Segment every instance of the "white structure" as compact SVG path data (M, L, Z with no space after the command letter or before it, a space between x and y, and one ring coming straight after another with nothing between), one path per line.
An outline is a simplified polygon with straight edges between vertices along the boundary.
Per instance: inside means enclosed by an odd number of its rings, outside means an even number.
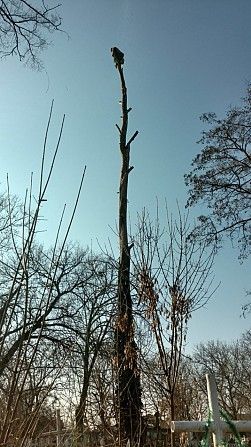
M219 447L220 444L224 436L224 433L231 432L229 425L220 418L220 413L217 395L217 391L215 379L213 374L206 374L209 409L212 418L212 422L210 423L209 430L213 435L213 439L214 447ZM172 421L170 427L172 432L205 432L207 428L207 421ZM235 426L238 432L244 432L248 433L251 432L251 421L246 421L242 420L240 421L231 421Z

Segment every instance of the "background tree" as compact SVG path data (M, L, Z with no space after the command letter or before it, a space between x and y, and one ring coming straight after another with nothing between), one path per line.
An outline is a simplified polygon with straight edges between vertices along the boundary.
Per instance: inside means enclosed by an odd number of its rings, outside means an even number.
M241 259L247 257L250 253L251 239L250 235L251 229L251 138L251 86L249 85L241 107L232 107L227 113L225 118L220 119L213 113L203 114L201 120L211 127L202 133L202 137L198 144L203 144L203 149L195 158L192 163L193 170L185 176L185 183L190 188L187 206L191 206L201 203L207 206L207 213L199 217L199 224L193 234L199 239L204 238L209 242L213 242L219 246L224 237L228 236L239 245Z
M115 395L116 391L116 373L113 362L114 344L113 338L109 337L109 341L105 343L99 353L98 358L93 371L91 386L89 411L92 412L91 422L99 429L100 435L103 441L104 445L111 444L116 444L116 438L117 434L114 428L114 417L116 406L116 399Z
M80 389L80 394L76 411L76 425L77 433L80 438L83 434L84 428L84 424L87 419L86 415L88 400L89 389L93 373L98 377L98 368L96 365L97 360L101 361L102 357L101 352L104 351L104 346L111 333L113 318L115 311L115 278L117 279L114 269L110 267L108 261L101 258L97 258L89 259L83 271L84 276L89 270L90 274L89 280L84 282L83 289L78 291L78 299L76 304L76 293L74 306L79 303L77 306L79 315L75 335L75 344L80 356L76 366L76 359L74 369L78 378L81 382Z
M205 344L200 344L195 351L193 358L196 373L195 377L198 389L204 392L206 397L205 375L208 371L215 374L217 387L221 408L229 415L231 419L236 420L240 419L250 412L250 392L251 380L250 371L251 369L249 351L250 351L250 330L238 340L231 343L217 342L212 341Z
M0 429L0 441L2 445L8 444L14 435L16 445L23 445L25 439L33 429L39 411L52 388L58 376L59 370L55 363L58 352L50 328L61 322L66 309L62 305L63 297L71 291L74 285L65 280L66 268L62 260L70 227L74 216L80 193L84 176L82 177L79 190L68 227L59 246L59 231L53 248L50 253L46 252L40 247L36 245L35 237L38 230L41 212L47 192L60 142L64 123L63 119L59 136L47 176L44 170L47 137L51 119L52 107L46 132L43 152L39 186L34 209L32 200L33 196L32 186L27 192L23 207L16 208L12 206L11 197L8 190L6 202L8 206L3 212L0 221L5 223L2 227L3 232L10 232L7 239L8 249L1 245L0 254L0 274L1 290L0 323L0 396L4 416L1 420ZM31 406L25 419L25 412L21 411L28 395Z
M42 64L38 55L50 42L46 39L46 34L55 31L60 30L61 23L61 19L58 14L59 5L49 6L44 1L40 2L33 2L22 0L2 0L0 6L0 54L4 57L11 55L17 55L20 61L24 61L29 65L35 68L41 68Z

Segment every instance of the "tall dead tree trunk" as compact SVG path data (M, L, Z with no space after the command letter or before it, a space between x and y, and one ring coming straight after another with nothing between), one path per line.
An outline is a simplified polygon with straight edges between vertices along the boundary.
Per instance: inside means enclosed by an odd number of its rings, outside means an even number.
M130 145L138 134L137 130L127 142L128 118L128 114L131 110L127 105L127 90L123 72L124 55L117 48L113 48L112 51L116 67L119 73L121 84L121 96L122 118L121 128L117 124L116 126L119 132L120 142L120 148L122 164L121 168L119 194L119 232L120 254L118 278L118 316L116 328L116 361L118 374L117 383L118 416L119 438L119 446L122 447L129 441L131 446L140 444L141 434L141 406L142 408L141 395L140 376L138 367L137 356L137 347L134 338L134 333L131 292L130 287L130 249L133 247L128 245L127 216L128 175L133 168L130 164Z

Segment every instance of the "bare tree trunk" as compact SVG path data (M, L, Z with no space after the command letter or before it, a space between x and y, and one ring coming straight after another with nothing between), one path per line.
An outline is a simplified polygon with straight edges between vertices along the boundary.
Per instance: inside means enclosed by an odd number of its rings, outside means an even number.
M75 415L76 431L77 438L79 442L82 442L83 438L84 428L84 420L86 409L86 404L89 385L89 378L85 378L82 388L79 404L76 409Z
M110 325L110 316L102 329L97 337L95 347L91 347L91 341L95 330L93 326L94 322L97 322L97 312L95 312L95 307L96 303L95 302L91 310L89 320L87 325L87 329L85 339L85 345L83 355L83 368L84 374L82 388L78 406L77 406L75 414L76 434L79 442L83 441L84 426L84 422L86 414L86 410L88 393L89 389L91 376L97 359L98 354L100 350L107 332ZM106 299L106 305L108 302Z
M127 143L128 114L130 110L127 106L127 91L123 71L122 64L117 62L116 66L120 75L122 96L121 100L122 106L122 123L121 128L117 125L120 137L120 149L122 160L119 194L119 230L120 256L118 278L118 319L116 327L116 354L118 374L118 386L117 390L118 410L119 442L119 446L123 446L129 441L131 446L140 443L141 429L141 394L140 377L137 362L137 347L134 338L132 303L130 288L130 247L128 243L127 220L127 202L128 180L129 173L133 168L130 164L130 146L137 135L136 131Z

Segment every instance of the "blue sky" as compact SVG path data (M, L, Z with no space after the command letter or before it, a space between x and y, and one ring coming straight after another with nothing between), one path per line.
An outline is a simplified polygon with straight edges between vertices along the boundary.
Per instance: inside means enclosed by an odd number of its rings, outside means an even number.
M214 111L221 116L231 104L236 104L244 94L247 81L251 79L250 45L251 41L251 4L249 0L113 0L62 0L63 29L70 35L61 33L49 36L54 43L41 55L46 71L36 72L24 67L14 57L1 61L0 142L1 172L1 187L5 188L6 172L10 175L11 191L23 197L32 170L38 176L43 137L51 101L54 97L55 104L48 148L48 156L53 149L63 112L67 115L60 152L44 211L46 232L43 237L47 244L53 241L63 204L67 203L69 210L74 199L83 167L88 166L80 203L70 238L79 241L84 245L102 246L110 239L116 244L113 231L116 227L120 157L118 147L118 135L114 124L120 121L119 99L120 95L118 75L114 67L110 52L111 46L118 46L125 54L125 74L128 88L129 104L133 109L130 115L130 130L140 132L132 147L131 159L135 168L130 175L129 202L131 222L135 223L135 216L144 206L154 214L156 198L163 207L166 198L170 211L176 213L176 200L183 207L187 198L183 177L188 170L192 159L201 148L196 143L204 127L198 118L203 112ZM207 306L196 313L190 323L188 337L190 347L199 342L214 338L231 340L250 327L250 316L247 320L239 319L246 289L250 288L250 261L240 266L237 260L238 252L228 246L217 257L215 267L215 283L221 281L221 286Z

